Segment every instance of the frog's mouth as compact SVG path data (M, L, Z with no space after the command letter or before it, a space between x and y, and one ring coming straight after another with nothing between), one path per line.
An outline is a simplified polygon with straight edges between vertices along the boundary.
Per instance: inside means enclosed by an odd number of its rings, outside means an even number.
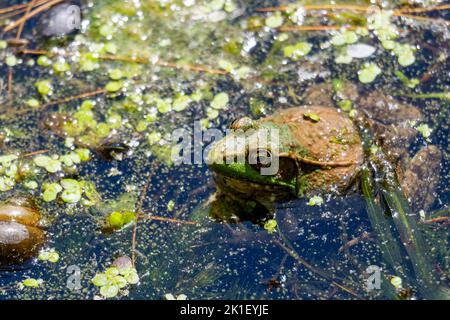
M269 191L273 193L283 192L286 195L296 195L298 175L299 170L296 161L287 156L280 155L278 149L273 147L269 143L261 146L246 143L242 140L236 139L235 134L229 134L223 139L218 141L212 145L207 157L207 163L209 167L215 174L217 183L229 191L235 190L243 194L253 194L263 190Z
M277 174L271 175L263 175L257 165L252 165L247 162L243 163L225 163L212 163L208 164L209 168L214 172L215 181L223 191L231 191L250 196L256 194L266 193L275 194L282 193L285 195L296 195L297 176L295 173L291 173L287 178L282 176L284 161L280 161L279 165L281 170L278 170ZM290 170L296 171L296 167Z
M296 196L295 195L295 183L288 183L281 181L271 181L267 179L254 179L234 174L224 174L224 170L214 170L214 179L219 190L224 193L231 193L240 196L241 198L256 199L260 198L269 201L274 201Z

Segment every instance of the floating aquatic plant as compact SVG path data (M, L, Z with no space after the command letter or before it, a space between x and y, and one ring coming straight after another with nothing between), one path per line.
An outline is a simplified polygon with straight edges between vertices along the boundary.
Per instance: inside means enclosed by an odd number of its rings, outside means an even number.
M316 196L311 197L307 203L308 206L321 206L324 202L323 198L320 196L316 195Z
M108 217L108 225L114 229L120 229L126 226L135 221L137 215L133 212L127 211L124 212L116 211L111 213Z
M165 301L166 300L187 300L187 296L184 294L174 295L170 293L166 294L164 296Z
M42 261L47 261L52 263L56 263L59 261L60 257L59 253L53 248L48 249L42 250L41 250L39 254L38 259Z
M428 139L430 136L432 132L432 129L426 124L421 124L416 128L419 133L426 139Z
M53 90L53 87L50 81L48 80L44 80L37 82L35 85L39 93L43 96L47 96L51 94Z
M284 56L293 60L296 61L310 52L312 48L312 46L310 43L302 41L294 45L289 45L283 48L283 52Z
M28 288L38 288L45 282L41 279L27 278L18 284L19 288L19 289Z
M284 20L280 12L276 12L276 13L266 18L265 23L267 27L272 28L276 28L280 27L283 23L283 19Z
M224 109L226 108L229 101L229 97L227 93L223 92L221 92L214 96L214 97L210 104L213 109Z
M363 65L363 67L358 72L358 77L360 81L360 82L365 84L373 82L377 76L381 73L381 70L376 63L367 63Z
M266 230L271 234L275 232L277 228L277 221L275 219L271 219L264 223L264 229Z
M97 273L92 280L92 282L95 286L100 287L100 294L105 298L114 298L119 294L120 290L124 289L128 286L137 284L139 282L139 278L138 274L136 270L132 265L131 261L129 257L125 263L116 263L112 266L108 268L102 273ZM120 258L115 261L117 261L122 258Z

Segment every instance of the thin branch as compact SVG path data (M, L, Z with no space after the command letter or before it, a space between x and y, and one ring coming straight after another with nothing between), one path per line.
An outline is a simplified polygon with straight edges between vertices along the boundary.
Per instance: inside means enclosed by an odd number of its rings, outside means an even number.
M16 38L16 40L20 39L22 33L26 22L28 20L23 20L25 21L21 22L17 31ZM37 0L32 0L27 6L25 14L25 16L28 16L32 8L34 7Z
M136 257L136 247L137 229L138 223L140 219L142 212L142 208L150 183L152 175L154 171L154 167L156 166L156 162L154 162L150 169L146 179L144 187L141 192L138 202L136 206L136 220L133 227L132 240L132 261L133 267L135 267Z
M338 26L334 25L326 26L328 25L308 26L301 26L295 25L297 26L282 26L278 28L278 31L284 32L293 31L324 31L339 30L344 29L351 30L366 29L366 27L360 26Z
M320 270L314 267L301 257L293 250L285 245L285 244L278 240L275 240L275 243L283 249L301 265L302 265L310 271L331 282L331 284L340 289L348 293L356 298L360 300L363 300L363 298L351 289L339 283L334 280L329 276Z
M369 6L347 5L342 5L336 4L334 5L307 5L303 6L301 5L295 6L297 5L283 6L275 7L259 8L255 10L258 12L266 12L283 11L287 11L291 10L296 7L304 9L305 11L316 10L346 10L364 12L368 10Z
M450 216L443 216L441 217L433 218L428 220L422 221L420 222L426 224L427 224L443 222L446 222L450 220Z
M43 149L45 150L40 150L32 152L27 153L20 155L21 158L30 157L37 155L44 154L50 151L48 150L50 149Z
M90 97L106 93L107 91L106 89L100 88L102 89L97 89L97 90L84 93L69 97L58 100L52 101L47 103L42 106L44 108L54 105L58 104L67 103L72 101Z
M23 4L14 5L4 8L0 9L0 14L8 13L17 11L21 11L21 12L25 11L29 3L25 3ZM51 0L39 0L38 3L35 4L35 6L39 6Z
M147 216L141 216L140 219L145 220L154 220L167 222L185 224L190 225L194 225L198 224L197 222L193 221L185 221L172 218L161 217L157 216L149 215L145 215Z
M444 10L448 9L449 5L442 5L444 6L433 7L435 8L412 9L410 10L406 9L394 10L393 15L412 19L424 21L443 22L450 25L450 22L442 19L436 19L427 17L412 15L406 13L422 12L440 10ZM343 10L361 12L367 12L372 7L368 6L351 5L339 4L333 5L307 5L303 6L299 5L298 6L306 11L319 10ZM276 7L260 8L255 11L259 12L283 12L291 10L297 6L292 5L290 6L282 6ZM303 29L294 29L292 30L287 30L285 31L301 30Z
M346 251L353 246L354 246L363 241L371 238L371 234L365 231L361 234L361 235L346 242L344 245L339 248L338 252L341 252Z
M14 29L29 19L47 10L53 6L64 1L65 0L53 0L48 2L36 9L25 15L21 18L13 22L3 29L5 33L10 31Z
M398 12L407 13L417 13L426 12L437 11L446 10L450 9L450 4L446 4L448 5L442 5L434 7L412 8L397 9Z
M13 89L14 83L14 78L13 69L12 67L8 67L8 105L11 106L13 101L13 97L14 87Z
M174 63L161 60L152 61L152 58L135 57L131 57L111 55L101 55L98 57L100 60L113 61L126 62L130 63L151 64L164 67L175 69L192 71L220 75L225 75L230 73L228 71L216 69L212 69L202 66L191 65L187 64L185 65L181 65ZM43 50L24 49L20 51L21 54L38 55L46 55L50 57L57 56L71 57L73 54L68 53L55 53Z

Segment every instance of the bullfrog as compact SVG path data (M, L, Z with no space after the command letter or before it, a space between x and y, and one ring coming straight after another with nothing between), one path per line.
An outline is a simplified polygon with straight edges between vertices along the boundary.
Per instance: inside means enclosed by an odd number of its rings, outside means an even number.
M228 221L252 220L256 222L265 220L273 211L273 204L280 201L326 193L342 195L358 190L359 174L366 164L366 156L357 124L359 120L371 126L377 137L379 143L388 155L388 159L396 166L397 175L406 197L413 203L424 209L431 205L434 199L433 194L437 184L442 153L434 146L425 146L410 160L407 150L417 131L411 126L412 121L423 121L423 115L416 107L396 101L380 92L375 92L365 96L360 96L355 85L347 85L340 99L346 98L352 101L358 115L352 120L347 113L336 107L333 86L328 83L306 90L304 105L280 110L268 116L255 121L247 117L236 120L231 124L229 133L211 147L207 160L217 186L218 191L210 201L210 215L215 218ZM256 142L262 136L269 136L271 131L278 132L278 140L267 138L263 146ZM269 172L273 165L277 170Z

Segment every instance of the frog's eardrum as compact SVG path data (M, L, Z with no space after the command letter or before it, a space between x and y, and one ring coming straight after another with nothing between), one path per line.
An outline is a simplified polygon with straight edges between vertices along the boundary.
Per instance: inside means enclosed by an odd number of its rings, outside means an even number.
M80 29L81 21L81 10L79 6L74 4L64 3L50 9L45 15L43 15L39 21L37 29L39 35L46 37L63 36L71 33L76 30Z

